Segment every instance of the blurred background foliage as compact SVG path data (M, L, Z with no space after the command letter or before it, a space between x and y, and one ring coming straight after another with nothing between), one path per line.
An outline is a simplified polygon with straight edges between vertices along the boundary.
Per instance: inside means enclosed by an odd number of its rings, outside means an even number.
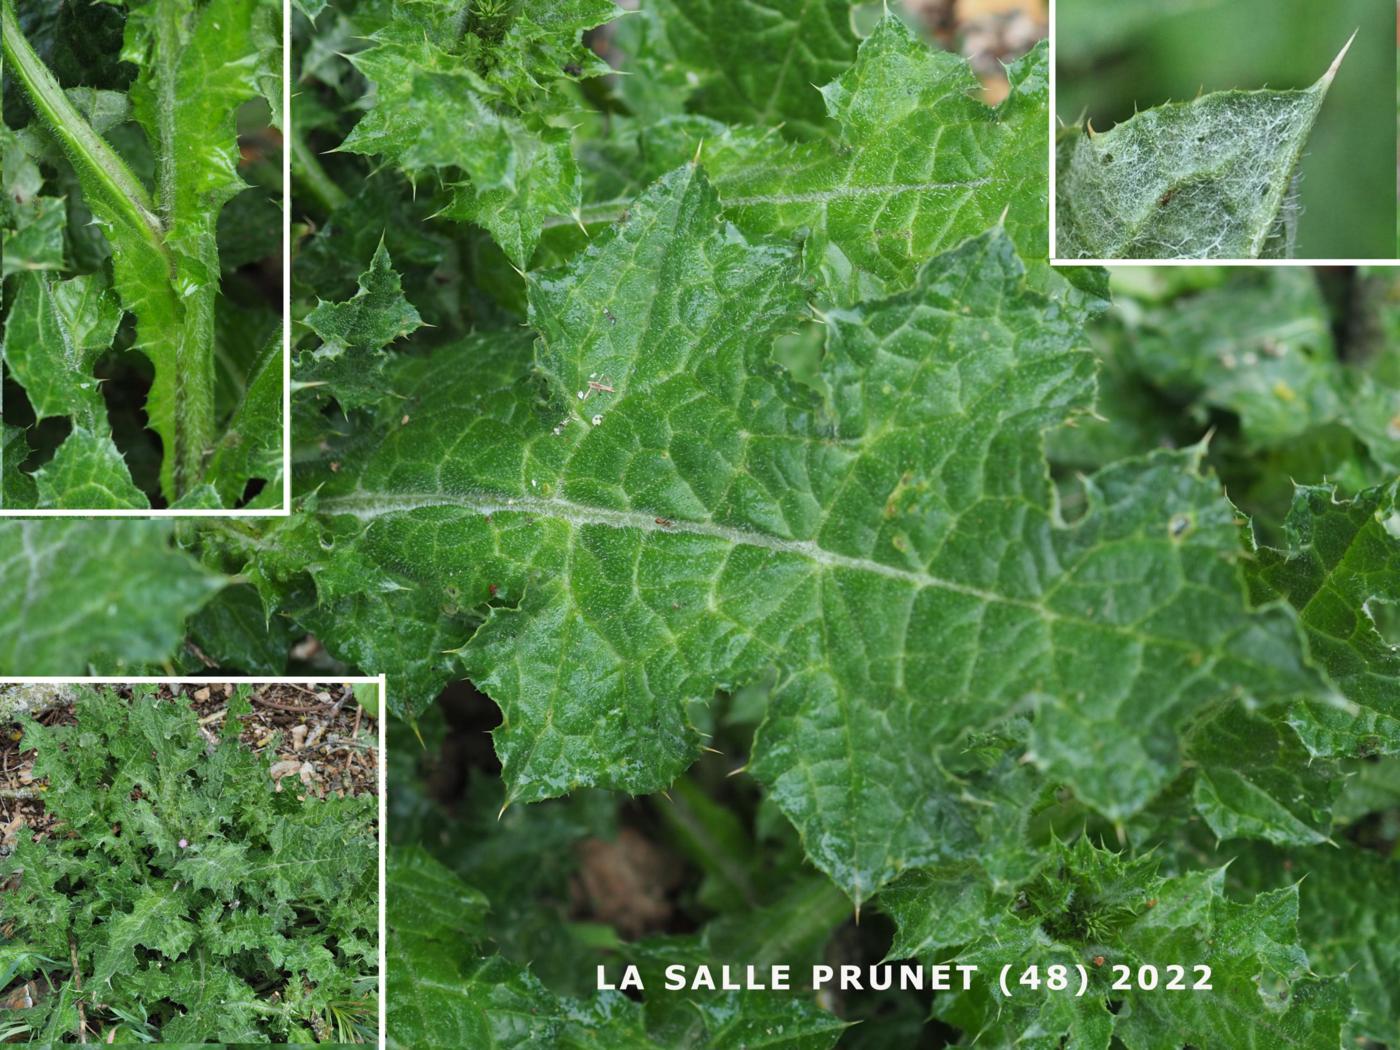
M1249 516L1259 543L1278 544L1295 485L1332 484L1348 496L1400 475L1400 270L1389 267L1123 267L1111 268L1112 306L1089 328L1090 345L1100 360L1097 417L1049 433L1046 444L1068 513L1073 514L1080 496L1077 478L1117 460L1155 448L1184 448L1205 442L1206 462L1222 479L1230 499Z
M1090 118L1096 130L1106 130L1141 109L1193 98L1199 93L1234 88L1303 88L1318 80L1354 29L1358 35L1331 92L1302 164L1297 255L1304 258L1390 258L1396 255L1396 111L1387 86L1396 75L1396 7L1391 0L1059 0L1056 12L1057 117L1067 124Z

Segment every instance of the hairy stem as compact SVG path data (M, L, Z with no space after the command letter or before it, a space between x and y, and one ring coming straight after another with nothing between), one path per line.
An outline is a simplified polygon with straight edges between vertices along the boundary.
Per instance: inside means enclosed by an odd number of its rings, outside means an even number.
M160 0L153 59L157 115L154 139L158 184L154 202L144 185L68 100L60 84L24 38L10 0L3 0L3 51L32 104L66 150L94 212L104 221L112 248L116 286L137 321L137 345L156 365L165 425L157 427L165 441L167 457L162 467L162 486L170 500L177 499L200 484L215 414L214 322L217 285L188 275L184 257L170 247L170 231L178 225L177 204L179 145L175 128L175 108L180 55L181 6L171 0ZM197 271L202 274L217 273L217 256Z
M186 315L184 333L177 346L174 392L173 490L177 498L195 487L203 477L206 455L212 440L212 425L215 409L215 310L218 287L192 280L186 284L197 289L184 297ZM184 47L182 25L186 7L178 0L157 0L154 23L151 86L155 97L157 205L168 227L174 227L186 216L179 215L180 143L176 128L178 80ZM217 273L217 254L211 250L210 258L202 260L211 272ZM177 259L176 280L181 267Z
M144 187L124 162L69 101L62 88L35 52L21 31L10 0L4 0L0 13L4 54L33 106L62 144L75 165L81 168L107 192L111 204L123 211L133 227L142 230L150 243L164 253L163 228Z
M175 124L177 76L181 50L181 9L177 0L160 0L155 6L154 28L153 83L158 133L156 147L157 205L167 224L172 221L175 205L177 146Z

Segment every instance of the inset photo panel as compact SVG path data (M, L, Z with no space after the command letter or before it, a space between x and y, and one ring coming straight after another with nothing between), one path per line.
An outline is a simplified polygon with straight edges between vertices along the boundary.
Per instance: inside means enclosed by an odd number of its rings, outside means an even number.
M286 13L280 0L196 0L175 4L143 0L72 4L63 0L4 0L1 230L4 292L0 299L0 515L284 515L289 505L287 414L288 163L283 148Z
M0 1043L45 1046L71 1043L189 1045L301 1044L382 1045L383 749L381 680L29 679L0 682Z
M1189 260L1335 262L1390 260L1396 257L1396 109L1390 86L1396 75L1396 8L1394 0L1116 0L1055 0L1053 14L1055 143L1053 148L1052 251L1056 262Z

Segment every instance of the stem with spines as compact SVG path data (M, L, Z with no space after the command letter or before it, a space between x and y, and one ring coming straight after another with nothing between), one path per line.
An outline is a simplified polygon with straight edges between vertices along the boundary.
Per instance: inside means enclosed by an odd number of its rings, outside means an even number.
M165 386L163 405L169 412L162 486L172 502L199 485L215 409L213 324L216 287L183 288L181 261L167 240L174 221L174 161L178 151L172 121L162 121L155 146L160 187L155 200L123 160L79 112L23 34L11 0L0 0L4 56L37 113L65 149L94 213L107 225L118 289L128 310L138 317L137 345L157 367L157 387ZM166 0L160 1L155 61L160 65L162 81L173 91L179 46L178 8ZM173 106L173 97L161 101Z

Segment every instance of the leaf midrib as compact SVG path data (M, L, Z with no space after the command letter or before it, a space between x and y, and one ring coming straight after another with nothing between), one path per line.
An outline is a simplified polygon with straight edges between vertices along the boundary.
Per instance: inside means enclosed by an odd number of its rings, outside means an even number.
M897 196L905 194L974 189L999 183L1001 178L991 176L948 181L934 180L872 184L843 184L824 189L744 196L726 197L723 191L726 182L733 181L732 176L714 177L713 184L724 209L763 206L777 207L806 203L828 204L874 196ZM543 227L547 229L562 226L610 224L620 221L636 199L635 194L588 203L582 206L578 215L545 217Z
M873 559L837 553L809 540L791 540L717 522L661 518L653 512L593 506L559 498L527 496L507 497L491 493L444 494L431 492L382 494L365 491L320 500L319 509L327 514L347 514L363 521L421 509L442 508L465 509L484 516L507 513L533 514L562 520L576 526L597 525L667 535L689 535L721 540L733 546L745 546L796 555L823 566L879 575L918 587L948 590L986 601L1021 606L1053 619L1059 616L1035 602L985 590L919 570L900 568Z
M595 525L659 535L686 535L720 540L734 546L745 546L801 557L823 567L877 575L921 589L937 589L992 603L1025 609L1047 623L1061 623L1128 636L1144 644L1195 653L1201 648L1190 640L1145 632L1136 624L1101 621L1052 608L1043 602L999 593L922 571L892 566L869 558L837 553L808 540L790 540L739 527L710 522L663 518L650 511L600 507L552 497L511 496L485 491L454 493L432 492L381 493L362 489L319 500L318 512L325 515L347 515L363 522L424 509L464 510L489 518L498 514L524 514L560 520L576 527Z

